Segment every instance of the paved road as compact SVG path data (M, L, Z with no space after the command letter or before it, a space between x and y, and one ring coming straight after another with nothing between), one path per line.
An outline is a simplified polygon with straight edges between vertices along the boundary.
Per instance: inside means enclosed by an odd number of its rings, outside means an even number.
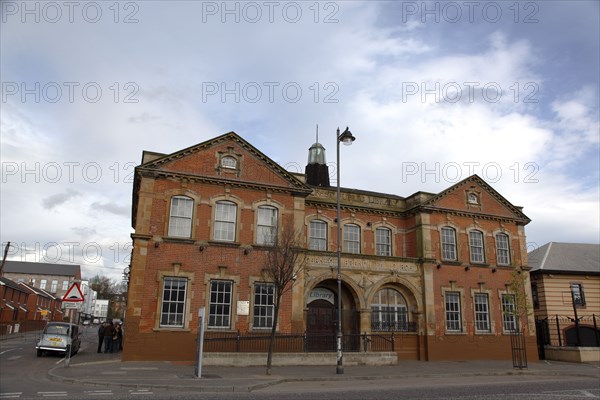
M38 399L53 398L86 399L104 398L119 399L145 398L150 399L246 399L277 400L317 398L324 400L354 400L389 399L506 400L542 399L563 400L600 398L600 366L549 362L533 363L526 371L513 370L510 362L401 362L401 365L388 367L346 367L344 375L335 375L335 366L274 368L272 377L264 376L264 368L228 368L204 367L202 380L195 379L193 366L170 363L136 362L120 362L120 354L97 354L95 328L86 328L80 353L71 358L70 368L66 368L61 357L36 357L34 347L35 337L31 336L0 342L0 399Z

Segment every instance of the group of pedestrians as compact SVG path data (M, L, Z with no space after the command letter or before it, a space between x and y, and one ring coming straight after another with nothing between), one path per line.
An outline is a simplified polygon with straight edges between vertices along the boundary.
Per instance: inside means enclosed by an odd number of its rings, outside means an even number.
M115 324L111 321L107 321L99 326L98 331L98 348L97 352L102 354L102 346L104 343L104 353L115 353L122 350L123 337L123 333L121 324L117 323Z

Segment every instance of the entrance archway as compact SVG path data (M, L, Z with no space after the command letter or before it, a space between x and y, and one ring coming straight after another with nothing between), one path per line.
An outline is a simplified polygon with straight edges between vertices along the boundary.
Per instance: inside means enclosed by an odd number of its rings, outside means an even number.
M307 301L307 351L336 351L336 337L338 324L337 299L337 282L329 280L322 282L312 290ZM342 288L342 330L344 337L343 346L345 351L358 351L360 343L359 334L360 314L356 307L354 298L344 286Z
M334 305L326 300L315 300L308 304L307 321L307 343L308 351L335 351L335 332L336 322Z

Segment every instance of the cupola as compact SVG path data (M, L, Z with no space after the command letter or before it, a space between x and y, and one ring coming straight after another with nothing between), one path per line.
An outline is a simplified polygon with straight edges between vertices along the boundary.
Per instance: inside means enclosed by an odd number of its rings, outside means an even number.
M308 162L305 170L306 182L308 185L315 186L330 187L329 174L329 170L327 164L326 165L325 149L318 141L318 130L317 133L316 141L309 149Z

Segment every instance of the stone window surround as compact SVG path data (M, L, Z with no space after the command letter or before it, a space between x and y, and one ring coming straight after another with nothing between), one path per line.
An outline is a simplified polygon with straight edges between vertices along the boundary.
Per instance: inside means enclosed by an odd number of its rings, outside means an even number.
M456 286L456 282L450 281L450 286L441 286L441 294L444 307L443 311L444 319L444 335L467 335L468 333L466 329L465 330L466 324L465 299L464 288ZM446 292L458 292L460 296L461 324L461 331L448 331L446 323Z
M182 264L174 261L171 269L159 269L156 276L157 288L157 300L158 298L154 320L154 327L153 331L190 331L189 325L193 315L191 311L191 303L194 296L194 291L192 290L195 279L195 272L181 270ZM186 289L187 290L184 314L184 322L183 327L160 327L160 320L164 285L163 284L165 276L166 277L187 278L188 282Z

